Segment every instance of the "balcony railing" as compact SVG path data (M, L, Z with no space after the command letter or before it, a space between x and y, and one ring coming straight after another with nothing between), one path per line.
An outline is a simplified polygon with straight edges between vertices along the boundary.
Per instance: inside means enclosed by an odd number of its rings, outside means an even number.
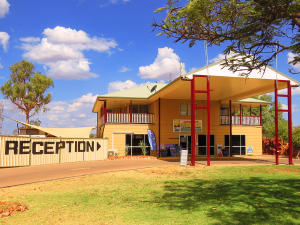
M104 123L113 124L149 124L153 123L154 119L154 115L153 114L143 113L106 113L106 122L105 120L105 116L104 114L101 118L101 124L106 124Z
M232 116L232 125L244 125L255 126L259 126L261 125L261 121L260 116ZM229 125L230 123L230 117L228 116L220 116L220 124L223 125Z

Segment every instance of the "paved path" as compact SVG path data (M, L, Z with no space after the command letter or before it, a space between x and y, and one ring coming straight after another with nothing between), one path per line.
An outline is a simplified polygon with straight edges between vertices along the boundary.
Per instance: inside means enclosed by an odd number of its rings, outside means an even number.
M136 159L134 160L113 160L97 161L81 162L58 164L25 167L9 168L0 168L0 188L46 181L93 174L128 170L139 169L170 165L175 166L179 165L178 159L159 160L153 159ZM212 159L211 166L227 166L260 165L274 165L275 160L274 156L251 156L242 158L220 159ZM196 165L206 165L206 159L203 158L196 161ZM288 164L288 159L286 158L280 158L280 164ZM294 159L294 165L300 165L300 160Z
M33 166L27 167L5 168L0 169L0 188L19 185L51 180L80 176L92 174L120 171L138 169L154 167L167 165L174 164L169 162L153 159L141 159L137 160L114 160L96 161L82 162L68 163L47 165Z

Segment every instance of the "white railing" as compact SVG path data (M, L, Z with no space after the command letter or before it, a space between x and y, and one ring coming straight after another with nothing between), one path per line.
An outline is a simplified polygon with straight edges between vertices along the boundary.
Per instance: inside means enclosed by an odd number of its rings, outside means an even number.
M232 116L232 125L242 125L259 126L261 124L260 121L260 117L258 116ZM230 124L230 120L229 116L220 116L220 124L223 125L228 125ZM241 121L241 117L242 119L242 124Z
M117 124L149 124L153 123L154 119L154 115L153 114L143 113L107 113L106 116L106 123ZM101 119L101 124L104 124L105 123L104 114Z

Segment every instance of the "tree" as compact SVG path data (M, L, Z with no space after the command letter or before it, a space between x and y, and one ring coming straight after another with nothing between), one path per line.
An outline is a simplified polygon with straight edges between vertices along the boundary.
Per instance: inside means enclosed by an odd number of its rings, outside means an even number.
M294 65L300 62L300 0L187 0L168 0L167 6L155 10L156 12L167 11L167 17L159 23L155 23L152 25L160 31L159 35L164 35L169 38L175 38L176 42L180 41L184 42L188 41L191 48L198 41L206 40L209 46L227 44L224 54L235 53L241 55L238 57L228 57L223 65L228 66L231 71L242 71L243 75L248 75L252 70L256 69L265 70L267 65L272 63L278 54L285 51L291 51L293 59L289 63Z
M51 93L45 94L46 90L51 86L53 87L53 81L49 78L39 72L34 72L34 65L31 63L23 60L9 67L11 71L10 78L1 88L2 94L14 104L26 115L26 122L29 123L29 119L40 111L42 110L45 111L47 110L45 106L47 104L51 101Z

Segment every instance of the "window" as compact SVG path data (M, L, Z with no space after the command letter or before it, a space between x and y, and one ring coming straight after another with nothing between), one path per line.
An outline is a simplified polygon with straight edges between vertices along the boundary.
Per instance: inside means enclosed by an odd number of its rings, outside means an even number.
M132 112L135 113L147 113L149 112L148 107L148 105L132 105Z
M245 155L246 151L245 135L232 135L232 155ZM230 140L229 135L225 135L225 149L229 150L228 151L229 153L230 147Z
M229 114L229 108L223 107L221 107L220 111L220 115L223 116L228 116Z
M142 155L142 150L140 146L139 145L140 141L144 141L147 150L147 154L150 155L150 144L148 139L148 135L144 134L126 134L126 142L125 142L128 147L128 154L131 155Z
M190 104L184 103L186 104L180 104L180 115L185 116L190 116L191 114L191 109Z
M207 155L207 136L205 135L198 135L198 155ZM215 140L214 135L210 135L210 155L214 155L214 150Z

